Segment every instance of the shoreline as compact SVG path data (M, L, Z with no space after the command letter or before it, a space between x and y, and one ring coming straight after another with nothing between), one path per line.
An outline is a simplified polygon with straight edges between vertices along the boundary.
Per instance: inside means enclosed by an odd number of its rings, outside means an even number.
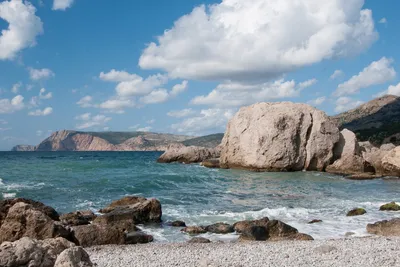
M330 240L264 242L244 242L224 243L218 242L206 244L170 243L163 244L159 243L153 243L141 245L105 246L90 247L86 249L93 263L96 263L98 267L138 266L155 267L172 266L203 267L210 266L214 267L221 266L247 267L270 266L347 266L373 267L380 266L400 266L400 237L373 237L349 238Z

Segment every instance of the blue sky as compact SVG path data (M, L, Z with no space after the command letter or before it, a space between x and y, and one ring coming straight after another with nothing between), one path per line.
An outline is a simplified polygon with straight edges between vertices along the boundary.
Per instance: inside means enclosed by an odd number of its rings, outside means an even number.
M231 0L217 1L183 0L166 1L156 0L119 1L69 0L0 1L0 28L2 32L0 39L0 150L7 150L17 144L36 144L54 131L62 129L89 131L127 131L142 130L196 135L223 132L228 120L240 107L262 101L291 101L308 103L331 114L347 110L381 95L389 93L400 95L400 82L397 72L400 68L399 34L400 20L396 13L400 8L400 2L396 0L377 1L373 0L299 0L295 7L292 0Z

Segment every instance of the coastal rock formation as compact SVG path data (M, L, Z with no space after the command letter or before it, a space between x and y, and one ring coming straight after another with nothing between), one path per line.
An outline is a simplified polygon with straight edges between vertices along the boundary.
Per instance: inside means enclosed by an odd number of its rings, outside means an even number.
M248 220L237 222L233 225L234 229L237 233L242 233L246 231L252 227L253 226L260 226L267 227L268 225L269 219L268 217L264 217L264 218L257 220Z
M60 220L63 225L75 226L82 225L87 225L97 217L92 211L78 211L69 213L60 216Z
M374 173L375 169L362 157L361 150L357 141L356 135L352 132L346 129L345 129L340 132L340 137L339 142L335 145L334 150L334 156L336 160L333 164L328 166L326 169L327 172L339 174L349 174L370 173Z
M202 162L201 165L207 168L220 168L220 162L219 158L211 158L213 159L208 159Z
M380 209L382 211L400 211L400 205L399 205L394 202L392 202L381 206Z
M183 228L181 231L191 235L197 235L207 233L207 229L206 231L205 227L201 226L190 226Z
M22 152L31 152L36 150L36 146L28 145L16 145L18 146L14 146L11 151Z
M260 103L247 107L243 107L230 121L221 145L222 148L220 162L222 168L241 168L262 171L299 171L303 170L316 171L323 171L332 162L334 145L339 141L339 131L336 125L325 113L305 104L298 104L287 102L279 103Z
M197 163L213 158L218 158L220 155L220 150L217 148L209 148L192 146L188 147L182 146L170 146L164 154L162 154L158 160L159 163L169 163L173 162L188 163Z
M357 216L364 215L366 212L366 210L362 208L357 208L355 209L354 209L348 212L346 216L350 217L351 216Z
M63 251L57 258L54 267L92 267L93 265L87 252L81 247L73 247Z
M110 227L93 224L85 225L72 227L73 232L74 236L74 242L78 245L83 247L87 247L99 245L107 245L111 244L120 245L126 244L126 238L125 240L126 235L124 231L120 229L114 227Z
M215 223L217 224L210 225L205 228L207 232L219 234L224 234L233 233L234 231L234 229L232 225L224 223Z
M107 223L112 223L118 221L131 220L135 224L150 223L148 222L161 223L162 210L160 201L153 199L148 199L140 197L132 197L124 197L123 199L115 201L105 208L99 211L105 214L98 217L93 221L98 223L101 222L102 224Z
M0 229L0 243L6 241L15 241L23 237L29 237L37 239L43 239L59 237L70 239L70 232L62 226L60 222L56 222L44 213L40 208L36 209L33 205L22 202L17 202L9 209L6 216L2 222Z
M391 176L400 176L400 145L387 153L382 159L382 167L384 171L384 174Z
M400 218L394 218L396 219L380 221L373 224L368 224L367 227L367 232L371 234L379 235L384 236L400 236Z
M65 239L61 238L41 240L40 241L25 237L17 241L13 242L5 242L0 245L0 266L11 267L23 266L42 267L53 267L59 254L65 250L76 246ZM69 265L71 266L80 266L78 265ZM61 265L64 266L69 266L67 265Z

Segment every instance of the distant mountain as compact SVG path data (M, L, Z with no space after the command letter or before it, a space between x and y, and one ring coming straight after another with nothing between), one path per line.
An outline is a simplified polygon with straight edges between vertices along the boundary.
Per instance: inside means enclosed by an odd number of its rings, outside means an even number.
M78 131L62 130L54 133L49 137L44 140L37 146L29 146L29 150L27 146L17 146L12 149L15 151L165 151L170 144L182 144L188 141L187 145L194 145L211 147L215 144L218 145L222 139L219 135L203 137L195 137L191 136L167 134L144 132L82 132ZM193 139L193 143L189 141Z
M215 134L199 137L187 140L182 142L185 146L200 146L204 147L211 148L218 146L221 142L224 135L223 133L217 133L219 134Z
M24 152L35 151L36 147L31 145L18 145L14 147L13 147L12 151L17 151Z
M377 145L385 143L393 143L400 146L400 97L392 95L387 95L375 99L356 108L332 117L341 129L346 128L356 133L357 136L360 141L369 141Z

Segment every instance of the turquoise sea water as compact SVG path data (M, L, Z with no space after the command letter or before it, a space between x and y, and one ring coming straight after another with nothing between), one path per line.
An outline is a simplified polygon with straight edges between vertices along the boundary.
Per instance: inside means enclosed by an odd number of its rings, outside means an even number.
M221 221L231 223L245 219L257 219L265 216L281 220L318 239L341 238L348 232L354 232L357 236L366 235L365 225L379 220L400 217L400 213L379 211L379 206L384 203L400 200L400 179L384 179L369 181L351 181L339 176L313 172L283 173L254 173L245 171L208 169L199 165L169 164L159 164L155 161L162 153L156 152L0 152L0 198L21 197L35 199L53 207L61 213L85 209L96 211L109 203L126 195L140 195L146 197L155 197L161 201L163 208L163 220L183 220L189 225L205 225ZM154 235L157 242L183 241L189 238L177 229L164 226L144 226L144 230ZM346 212L355 207L364 207L367 211L367 215L355 217L345 217ZM225 240L235 239L236 235L205 235L208 239ZM306 223L313 219L323 219L323 223L310 225Z

